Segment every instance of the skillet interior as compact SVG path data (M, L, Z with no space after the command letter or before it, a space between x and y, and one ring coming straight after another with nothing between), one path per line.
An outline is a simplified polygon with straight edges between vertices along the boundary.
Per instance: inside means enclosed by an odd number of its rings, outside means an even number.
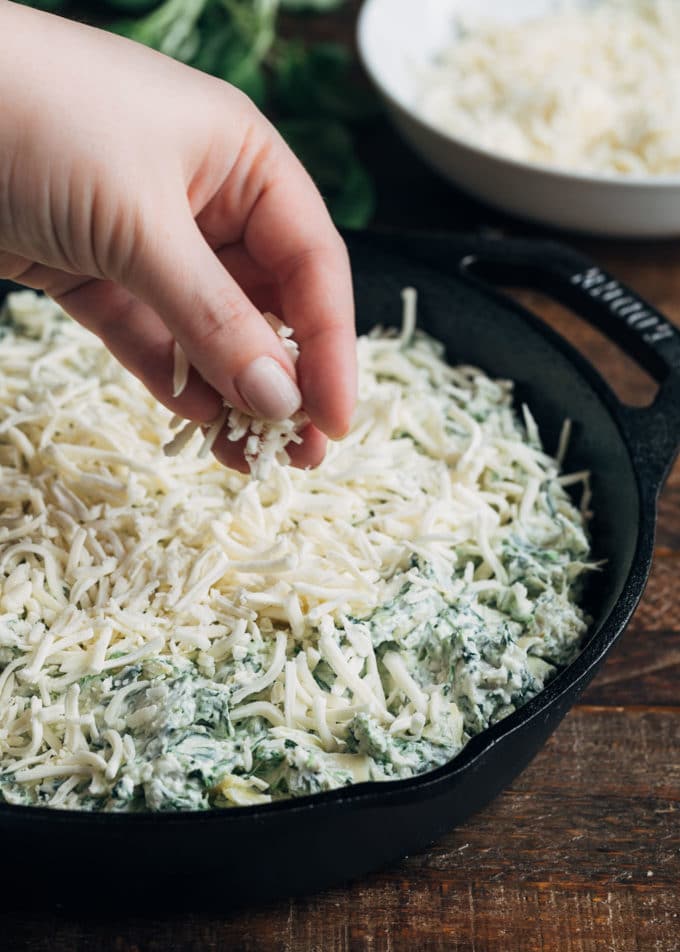
M594 516L590 526L596 558L606 559L606 567L589 590L588 607L594 619L591 636L610 612L630 571L640 520L640 507L635 470L618 426L612 416L609 390L594 369L566 342L541 321L517 305L453 275L435 277L430 268L404 260L401 267L389 255L376 250L367 255L364 251L356 257L355 269L358 333L365 333L376 323L398 325L401 317L400 289L410 283L418 289L418 326L446 344L448 362L477 364L492 376L514 380L516 407L526 402L537 421L546 451L555 453L563 421L568 417L574 422L565 467L567 471L591 469Z
M227 904L316 889L359 874L423 846L485 804L525 766L569 708L624 625L642 591L651 553L654 510L641 505L641 491L626 443L615 418L616 401L595 372L569 345L521 308L484 292L451 269L447 274L398 255L371 238L358 237L349 242L355 277L360 332L377 323L399 325L401 314L400 290L409 283L419 290L419 326L446 343L450 361L480 364L487 372L516 380L518 401L527 401L538 421L546 448L554 450L565 415L576 423L566 467L592 469L596 517L592 525L595 554L608 562L589 598L594 621L589 643L577 661L523 709L474 739L452 763L420 778L381 784L365 784L294 801L201 814L129 815L80 814L0 805L0 833L3 837L7 886L21 882L22 873L32 875L31 888L36 890L36 857L47 856L60 877L49 876L44 888L61 902L80 901L83 888L93 898L105 898L108 888L127 900ZM450 245L452 266L465 251L465 239ZM74 897L68 874L77 874L80 887Z

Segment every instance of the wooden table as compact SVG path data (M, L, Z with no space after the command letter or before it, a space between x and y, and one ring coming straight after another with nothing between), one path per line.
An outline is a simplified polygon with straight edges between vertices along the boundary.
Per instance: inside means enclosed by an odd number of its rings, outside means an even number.
M323 952L419 952L423 950L511 952L679 952L680 943L680 466L676 466L661 497L655 562L647 590L632 623L595 681L531 765L491 806L423 852L354 883L318 895L219 915L212 913L173 914L171 900L164 916L128 919L113 897L109 916L88 917L40 906L29 913L0 913L0 949L40 952L169 952L173 950ZM381 122L362 137L361 150L371 167L381 175L377 224L388 227L467 230L491 230L545 237L546 231L516 223L470 200L433 178ZM599 241L564 237L646 297L680 325L680 243L652 243ZM568 335L599 366L621 395L637 403L648 400L654 386L636 367L596 333L532 292L522 298ZM330 33L351 28L352 10L322 28Z

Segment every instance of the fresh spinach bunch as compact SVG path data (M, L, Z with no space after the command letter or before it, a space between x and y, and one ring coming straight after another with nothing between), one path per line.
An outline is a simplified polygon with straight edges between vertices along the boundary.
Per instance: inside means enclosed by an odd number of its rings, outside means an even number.
M264 105L266 90L263 63L275 39L275 25L278 0L166 0L142 18L114 23L111 28L119 33L239 86L259 105Z

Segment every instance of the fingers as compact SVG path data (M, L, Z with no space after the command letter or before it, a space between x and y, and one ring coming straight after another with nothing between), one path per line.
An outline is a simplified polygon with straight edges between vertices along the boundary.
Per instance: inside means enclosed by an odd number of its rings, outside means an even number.
M329 324L317 333L300 341L301 351L298 363L298 381L309 418L331 438L338 439L346 435L349 428L356 400L356 344L353 330L351 334L345 325Z
M242 244L229 244L216 250L217 257L225 268L247 295L250 300L261 313L269 312L279 317L283 314L280 290L272 274L255 263Z
M46 288L68 313L100 338L117 359L143 382L153 395L173 412L201 423L214 419L221 409L222 399L192 368L188 386L178 398L172 396L173 361L173 336L154 311L134 298L129 292L111 282L92 280L77 284L81 279L55 272ZM218 251L218 256L261 311L281 312L279 289L271 283L271 276L254 264L242 247L232 246ZM292 465L302 468L319 466L325 454L327 440L323 433L310 423L302 432L303 444L291 444L288 450ZM248 471L243 456L244 442L230 443L223 432L214 448L215 457L226 466L244 472ZM333 344L333 334L324 334L318 343L312 337L311 344ZM307 389L312 390L314 381Z
M347 387L347 366L353 367L356 347L354 332L348 334L344 325L338 329L326 326L317 336L313 329L305 341L297 367L299 385L302 392L305 409L317 402L322 405L328 391L334 394L343 393L350 398L350 405L344 408L344 417L348 422L353 408L353 387ZM226 245L217 251L219 259L261 311L268 311L278 315L283 314L281 290L272 280L271 272L257 265L241 244ZM292 464L302 468L319 465L324 458L327 441L323 434L316 426L311 425L302 431L303 443L299 445L292 444L288 450ZM233 455L233 443L228 456L223 452L218 457L229 466ZM323 379L314 371L317 366L327 367L326 375Z
M254 267L273 278L280 291L280 308L273 311L292 327L302 351L297 371L305 408L317 426L335 438L343 434L348 427L356 396L355 340L352 286L346 250L313 183L291 151L270 126L264 125L249 137L249 146L224 182L196 218L199 226L229 269L235 255L249 259L251 271ZM244 251L235 252L237 241L243 241Z
M222 407L221 396L192 369L188 385L178 398L172 396L173 364L173 336L155 312L137 300L126 290L111 282L71 275L41 266L40 273L22 274L22 281L35 287L43 288L76 320L100 338L114 356L147 387L154 396L174 413L204 424L215 418ZM233 246L219 251L218 255L261 311L280 312L279 290L271 281L271 276L254 264L242 247ZM292 465L301 468L316 467L325 456L327 437L310 423L301 431L302 443L288 445ZM223 431L213 449L214 455L223 464L244 473L249 470L243 456L245 440L233 443Z
M134 294L158 314L200 375L230 404L259 417L278 420L291 416L301 406L301 396L295 380L295 368L281 341L210 248L187 211L164 243L159 240L147 244L136 260L126 282Z
M280 289L283 314L279 315L294 329L301 351L298 367L298 379L303 395L304 407L315 425L332 437L340 437L347 431L356 398L356 346L351 275L346 250L314 185L290 151L282 148L267 187L260 194L245 227L244 243L253 260L273 274Z
M348 424L353 408L355 384L350 375L354 367L356 342L353 328L341 323L338 327L328 322L319 328L311 325L306 338L297 326L295 339L303 343L297 367L298 384L302 392L304 407L317 424L327 423L322 428L333 436L341 436ZM261 311L269 311L277 315L284 314L281 289L273 280L271 272L257 265L242 245L234 244L220 248L217 252L218 258ZM347 403L339 408L341 422L334 427L324 417L324 404L329 393L333 395L338 404L343 398ZM299 298L307 293L307 276L303 268ZM315 465L307 462L302 465Z
M125 290L109 282L90 280L57 294L59 287L66 288L76 280L72 276L56 275L51 279L53 295L60 305L86 328L98 336L117 359L144 384L156 398L176 414L204 424L214 419L223 407L221 397L192 369L188 385L179 398L172 397L173 359L173 337L158 316L146 306L137 301ZM288 451L293 465L302 468L319 465L325 455L326 437L309 424L302 432L303 444L290 444ZM224 465L242 472L249 471L244 459L245 440L230 443L223 431L213 449L214 455ZM261 307L268 310L274 302L262 299ZM249 279L247 270L241 269L246 285ZM273 292L265 283L265 294ZM257 298L257 286L252 293Z

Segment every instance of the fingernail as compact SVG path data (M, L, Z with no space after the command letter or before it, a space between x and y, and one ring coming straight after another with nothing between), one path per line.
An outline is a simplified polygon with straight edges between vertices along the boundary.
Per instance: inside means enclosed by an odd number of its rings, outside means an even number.
M234 382L242 398L256 416L271 420L283 420L295 413L301 407L301 395L297 386L279 364L272 357L262 356L257 358L243 370Z

